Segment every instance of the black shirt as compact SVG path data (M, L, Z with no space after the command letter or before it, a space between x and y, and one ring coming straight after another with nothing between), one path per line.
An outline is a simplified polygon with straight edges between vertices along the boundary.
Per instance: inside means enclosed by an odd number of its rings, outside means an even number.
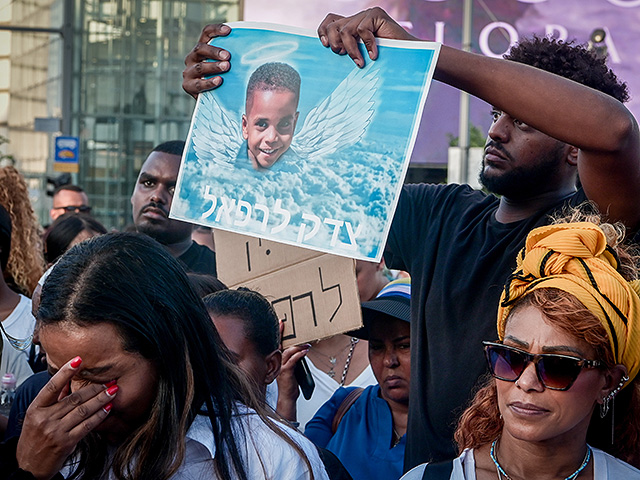
M185 269L189 272L208 274L216 276L216 258L215 253L207 247L200 245L193 241L192 244L187 251L177 258L185 267Z
M481 341L497 339L497 308L504 282L515 266L516 255L524 245L524 240L531 229L549 223L548 214L560 209L565 202L575 206L587 199L581 189L555 206L521 221L503 224L494 219L499 202L497 197L459 185L421 185L404 186L390 232L385 259L389 267L408 271L412 277L411 368L410 404L405 459L405 471L427 461L440 461L457 456L453 436L457 420L472 398L472 391L478 380L486 371Z

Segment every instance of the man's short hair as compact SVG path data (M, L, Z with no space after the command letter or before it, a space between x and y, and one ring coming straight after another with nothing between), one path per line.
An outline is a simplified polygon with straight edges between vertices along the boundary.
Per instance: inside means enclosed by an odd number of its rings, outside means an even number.
M613 97L622 102L628 101L629 95L626 83L620 81L612 70L607 67L605 58L600 58L593 52L581 45L575 45L573 41L567 42L560 40L534 36L533 38L523 39L504 56L505 59L525 64L559 75L600 91Z
M53 196L56 196L59 192L64 191L71 191L81 193L85 193L84 189L77 185L69 184L64 184L66 185L61 185L55 188L54 193L53 191Z
M299 73L294 68L287 64L279 62L270 62L262 65L255 70L250 77L247 87L247 104L252 93L257 90L288 90L295 94L299 98L301 81Z
M158 152L165 153L173 155L182 156L185 148L185 141L181 140L175 140L171 141L168 141L160 144L155 147L151 152Z

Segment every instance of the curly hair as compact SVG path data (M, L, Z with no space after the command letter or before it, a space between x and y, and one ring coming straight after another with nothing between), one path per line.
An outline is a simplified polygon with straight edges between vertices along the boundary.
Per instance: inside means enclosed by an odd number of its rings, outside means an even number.
M249 110L253 98L252 93L257 90L287 90L293 92L299 99L301 81L299 73L294 68L287 64L278 62L270 62L262 65L255 70L250 77L247 87L246 98L246 110Z
M622 102L629 101L629 95L626 83L620 81L611 69L607 67L605 59L597 57L594 52L588 50L583 45L576 45L573 41L567 42L560 40L534 36L533 38L520 40L504 57L505 59L525 64L559 75L600 91L613 97Z
M10 214L12 225L11 249L7 266L4 273L10 286L22 293L30 297L45 269L45 265L41 235L41 229L37 218L30 203L27 186L23 176L12 166L0 167L0 203Z

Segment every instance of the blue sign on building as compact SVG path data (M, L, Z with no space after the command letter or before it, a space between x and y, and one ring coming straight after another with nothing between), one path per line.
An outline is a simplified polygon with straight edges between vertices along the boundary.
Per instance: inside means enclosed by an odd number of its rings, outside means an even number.
M55 138L55 147L54 170L58 171L74 173L78 173L79 149L79 137L63 136L59 136Z

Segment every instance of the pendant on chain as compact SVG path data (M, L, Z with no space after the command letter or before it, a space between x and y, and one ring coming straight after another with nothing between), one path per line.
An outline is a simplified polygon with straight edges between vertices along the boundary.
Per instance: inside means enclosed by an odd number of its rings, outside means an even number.
M337 362L337 358L333 356L330 356L329 358L329 362L331 366L329 372L328 370L327 374L330 378L334 378L335 376L335 366Z

